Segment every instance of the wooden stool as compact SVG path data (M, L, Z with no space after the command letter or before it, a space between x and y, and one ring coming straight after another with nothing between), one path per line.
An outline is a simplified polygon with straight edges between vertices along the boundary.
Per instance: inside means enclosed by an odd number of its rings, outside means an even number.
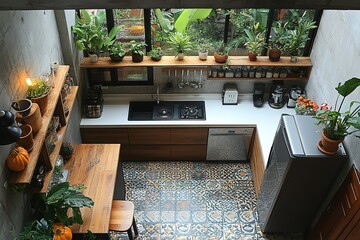
M138 231L135 220L134 215L134 204L130 201L117 200L113 200L112 203L111 215L110 216L109 230L119 232L127 232L130 240L131 240L135 239L132 233L131 227L133 227L136 238L138 235Z

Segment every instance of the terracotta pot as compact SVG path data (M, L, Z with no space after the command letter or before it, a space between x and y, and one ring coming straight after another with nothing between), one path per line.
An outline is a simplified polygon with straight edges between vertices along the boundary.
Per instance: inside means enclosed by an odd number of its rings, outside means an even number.
M40 109L37 103L33 103L31 109L30 114L25 117L23 117L23 121L28 124L32 127L33 134L34 136L38 133L41 128L42 124L42 121Z
M30 112L32 105L32 101L28 99L22 99L17 102L13 102L12 105L13 109L23 117L27 116Z
M20 126L22 133L19 140L17 142L18 145L24 148L29 152L33 149L34 141L33 139L32 128L31 126L27 124L24 124Z
M215 61L218 63L225 63L228 58L228 55L219 55L216 51L214 54Z
M50 92L49 90L46 94L40 97L36 98L31 98L31 100L33 103L37 103L40 109L41 113L41 114L43 117L47 110L48 100L48 96Z
M139 53L132 52L132 61L135 62L142 62L143 60L143 55L137 54Z
M257 54L256 53L248 52L248 56L250 61L257 61Z
M275 62L279 61L281 56L281 52L280 50L276 48L273 48L269 50L269 60Z
M329 138L325 136L324 131L322 131L322 137L320 141L318 142L318 146L317 146L320 151L325 154L329 155L333 155L337 153L338 147L338 146L344 139L337 140L329 139Z

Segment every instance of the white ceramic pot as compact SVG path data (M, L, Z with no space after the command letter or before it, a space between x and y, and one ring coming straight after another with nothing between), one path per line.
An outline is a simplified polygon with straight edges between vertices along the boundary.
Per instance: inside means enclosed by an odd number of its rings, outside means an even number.
M207 60L208 55L208 51L204 52L199 52L201 51L198 52L199 58L199 59L204 61Z
M97 54L89 54L90 60L93 64L94 63L98 62L98 58Z
M183 60L184 58L184 53L178 53L177 58L179 60Z

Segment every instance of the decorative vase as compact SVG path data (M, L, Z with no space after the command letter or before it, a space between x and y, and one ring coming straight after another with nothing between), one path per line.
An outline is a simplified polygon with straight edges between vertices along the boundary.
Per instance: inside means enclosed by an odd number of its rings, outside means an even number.
M204 52L199 52L201 51L198 52L199 58L199 59L203 61L207 60L208 55L208 51Z
M279 61L281 56L281 52L280 50L276 48L273 48L269 50L269 60L275 62Z
M216 51L214 54L214 58L217 63L225 63L228 58L228 55L219 55Z
M132 61L138 63L138 62L142 62L143 60L143 55L139 54L135 52L132 52Z
M33 148L34 142L32 132L32 128L31 126L27 124L24 124L20 126L22 133L19 140L18 139L17 144L25 149L30 153Z
M322 137L320 141L319 141L317 146L320 151L325 154L329 155L333 155L337 153L338 147L338 146L344 139L337 140L329 139L329 138L325 136L324 131L322 131Z
M257 54L252 52L248 52L248 56L250 61L257 61Z
M98 58L97 54L89 54L90 60L92 63L97 63L98 62Z
M47 110L48 100L48 96L50 92L49 90L47 93L39 97L35 98L31 98L31 100L33 103L37 103L40 109L41 113L41 114L43 117Z

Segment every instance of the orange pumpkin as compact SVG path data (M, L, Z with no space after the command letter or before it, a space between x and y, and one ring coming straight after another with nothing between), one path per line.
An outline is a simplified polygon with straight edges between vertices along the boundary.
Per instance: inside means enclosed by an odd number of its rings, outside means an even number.
M7 160L7 165L9 168L10 169L14 171L22 171L27 167L29 160L29 155L27 151L27 150L22 147L17 147L11 152Z
M53 240L71 240L72 238L72 232L70 228L60 223L54 223L53 225L52 223L52 228L54 235L54 236Z

